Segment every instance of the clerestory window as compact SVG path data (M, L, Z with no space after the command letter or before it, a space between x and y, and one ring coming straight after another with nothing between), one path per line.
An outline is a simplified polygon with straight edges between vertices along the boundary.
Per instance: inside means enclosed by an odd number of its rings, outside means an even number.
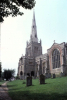
M53 70L55 68L59 68L60 66L60 54L59 50L55 49L54 49L52 53L52 62Z

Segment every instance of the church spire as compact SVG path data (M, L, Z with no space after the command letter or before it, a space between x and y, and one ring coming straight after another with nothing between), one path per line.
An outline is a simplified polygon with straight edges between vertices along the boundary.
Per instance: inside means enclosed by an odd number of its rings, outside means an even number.
M31 40L31 41L36 42L38 42L37 34L36 25L35 16L35 12L33 10L33 15L32 26L31 37L30 36Z

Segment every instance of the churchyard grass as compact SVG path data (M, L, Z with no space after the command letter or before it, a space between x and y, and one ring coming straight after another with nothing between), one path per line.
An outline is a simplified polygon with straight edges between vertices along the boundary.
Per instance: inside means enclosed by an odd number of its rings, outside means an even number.
M67 100L67 77L62 77L53 79L49 78L51 79L46 79L45 82L45 84L41 84L40 86L39 81L38 79L33 79L32 82L32 86L29 86L27 87L25 82L27 81L23 80L17 80L10 82L9 81L7 85L9 90L8 92L10 96L12 99L13 100Z

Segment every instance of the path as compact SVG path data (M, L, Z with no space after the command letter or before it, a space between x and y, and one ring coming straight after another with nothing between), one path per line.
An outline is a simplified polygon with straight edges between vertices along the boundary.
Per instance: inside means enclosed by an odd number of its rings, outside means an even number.
M8 89L6 84L8 83L6 82L3 84L2 85L0 88L0 100L13 100L9 97L8 93Z

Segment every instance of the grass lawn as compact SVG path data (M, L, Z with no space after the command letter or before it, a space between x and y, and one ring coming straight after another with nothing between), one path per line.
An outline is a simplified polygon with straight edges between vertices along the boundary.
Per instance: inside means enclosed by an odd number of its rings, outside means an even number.
M9 89L9 91L8 92L10 96L12 99L13 100L67 100L67 77L61 77L63 78L48 79L45 80L45 82L46 84L39 85L41 84L39 84L39 80L37 79L33 79L32 81L33 85L31 86L26 87L26 86L27 85L22 83L26 80L17 80L10 82L9 81L7 85Z
M6 81L2 80L0 81L0 85L1 85Z

